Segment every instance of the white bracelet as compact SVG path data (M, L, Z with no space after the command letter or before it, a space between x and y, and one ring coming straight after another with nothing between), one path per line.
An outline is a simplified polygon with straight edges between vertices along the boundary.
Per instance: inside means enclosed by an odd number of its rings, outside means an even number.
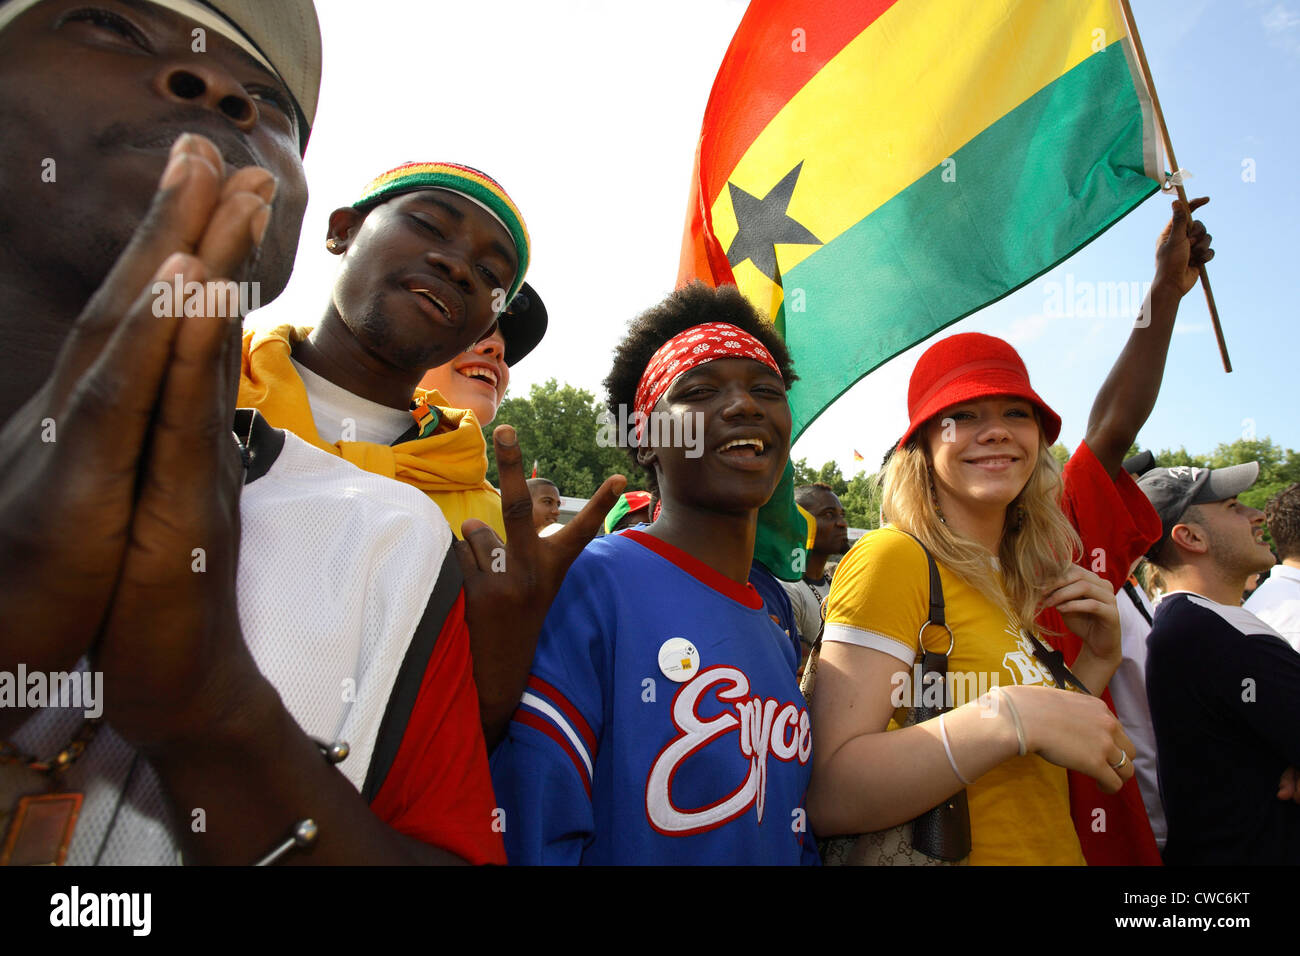
M998 692L998 699L1005 703L1012 717L1018 738L1019 756L1025 756L1027 752L1026 738L1022 722L1017 709L1012 699L1005 696L1000 686L993 686L992 691Z
M944 714L939 715L939 726L941 737L945 751L951 767L958 779L965 785L969 786L972 782L965 778L957 767L951 749L944 722Z

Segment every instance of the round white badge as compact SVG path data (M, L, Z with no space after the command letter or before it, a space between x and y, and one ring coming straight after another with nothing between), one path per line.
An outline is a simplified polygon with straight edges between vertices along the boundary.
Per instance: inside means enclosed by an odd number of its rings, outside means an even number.
M694 644L683 638L677 637L665 641L659 649L658 662L662 673L670 680L681 683L691 680L699 671L700 663L699 653Z

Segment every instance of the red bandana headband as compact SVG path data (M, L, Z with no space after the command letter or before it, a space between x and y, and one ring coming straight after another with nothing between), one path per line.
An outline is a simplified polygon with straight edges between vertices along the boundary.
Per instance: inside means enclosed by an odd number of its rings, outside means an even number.
M757 338L736 326L726 323L708 323L687 329L668 341L656 351L649 361L637 387L634 402L634 411L647 418L653 408L675 380L687 371L712 361L724 358L749 358L763 363L780 376L780 369L768 350Z

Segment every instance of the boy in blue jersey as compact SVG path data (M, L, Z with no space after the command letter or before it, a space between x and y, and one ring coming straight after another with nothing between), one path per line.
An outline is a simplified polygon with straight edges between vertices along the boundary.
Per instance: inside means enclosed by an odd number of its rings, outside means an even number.
M505 814L506 853L513 864L793 864L818 862L804 807L812 745L808 713L794 677L799 657L789 637L774 623L749 580L758 510L772 494L788 459L791 421L785 390L795 378L783 343L733 287L715 290L696 284L678 291L634 322L605 383L614 420L632 420L631 452L663 502L655 523L592 541L570 570L546 620L527 690L492 764L494 787Z

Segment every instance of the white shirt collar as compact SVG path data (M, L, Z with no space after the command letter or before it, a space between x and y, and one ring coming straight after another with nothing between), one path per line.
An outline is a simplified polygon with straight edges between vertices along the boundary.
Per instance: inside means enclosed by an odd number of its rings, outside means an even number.
M327 443L333 444L342 440L346 421L351 422L355 433L346 440L388 445L399 437L415 423L409 410L391 408L358 396L319 375L291 357L291 361L303 382L318 435Z
M1300 568L1295 568L1281 564L1273 566L1269 574L1269 580L1284 578L1290 580L1300 582Z
M1266 635L1273 636L1285 641L1284 637L1254 614L1240 606L1230 606L1222 604L1195 592L1182 590L1168 592L1163 599L1167 600L1177 594L1183 594L1194 604L1216 614L1229 625L1244 635Z

